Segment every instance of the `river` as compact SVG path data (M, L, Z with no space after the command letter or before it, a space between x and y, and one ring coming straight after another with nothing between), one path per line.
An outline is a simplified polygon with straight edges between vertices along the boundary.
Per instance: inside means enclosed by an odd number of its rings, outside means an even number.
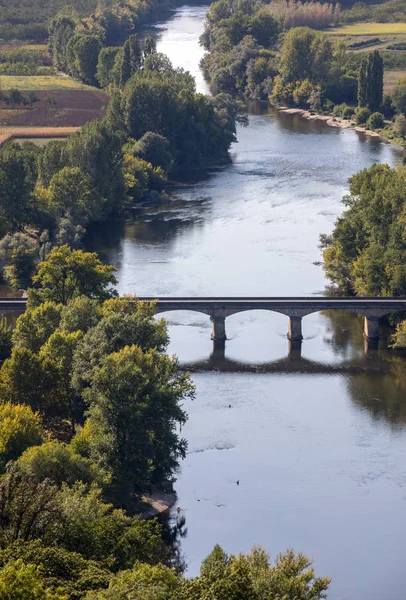
M190 577L197 573L201 561L217 542L229 552L248 551L254 543L262 545L274 556L289 546L314 558L317 573L333 577L329 598L333 600L404 600L406 539L406 386L404 357L381 348L364 353L361 320L349 314L312 314L303 320L304 339L301 356L288 351L287 318L273 313L251 312L227 318L227 340L225 356L212 355L209 319L203 315L188 313L169 313L170 351L191 368L197 390L196 401L187 405L189 420L183 431L190 446L176 483L179 507L186 520L187 534L181 541ZM335 220L342 211L341 197L347 192L349 175L378 161L394 165L401 155L395 148L362 135L270 111L250 115L250 126L238 130L238 143L231 148L232 162L173 190L176 199L164 206L147 208L125 223L111 224L92 236L88 244L118 268L119 292L142 295L257 296L322 294L327 282L319 265L318 234L331 232ZM196 77L198 91L208 91L198 65L203 52L198 43L207 7L185 5L175 11L172 18L155 28L159 50L169 55L175 65L189 69Z

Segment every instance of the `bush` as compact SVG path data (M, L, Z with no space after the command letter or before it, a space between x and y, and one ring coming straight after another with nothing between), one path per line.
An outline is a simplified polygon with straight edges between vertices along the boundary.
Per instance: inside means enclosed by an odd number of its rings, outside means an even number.
M351 119L355 112L354 108L349 106L346 106L343 111L343 115L342 115L344 119Z
M396 118L394 124L394 134L400 137L406 137L406 118L403 114L399 114Z
M48 479L60 487L64 481L71 486L78 481L90 484L96 479L102 482L102 478L100 473L90 460L78 455L70 445L54 440L41 445L27 449L18 460L19 469L36 483L40 483L46 479Z
M336 117L343 117L344 112L347 107L347 105L344 101L344 103L335 105L333 109L333 115Z
M357 124L365 124L368 120L371 114L369 109L365 107L358 107L355 111L355 119Z
M374 112L369 118L367 124L368 128L372 130L380 129L384 127L384 116L379 112Z

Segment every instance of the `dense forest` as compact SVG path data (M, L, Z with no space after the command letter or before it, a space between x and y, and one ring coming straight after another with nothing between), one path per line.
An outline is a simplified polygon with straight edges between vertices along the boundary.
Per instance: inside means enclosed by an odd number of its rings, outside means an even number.
M54 249L36 270L26 312L19 317L13 331L3 319L0 329L1 365L0 369L0 597L9 600L181 600L196 600L213 597L219 600L252 600L275 597L308 600L323 599L330 579L316 577L310 560L289 550L271 563L268 554L256 547L249 555L229 556L217 546L202 564L200 575L189 580L182 576L183 561L177 549L173 532L153 520L141 519L145 506L141 499L154 488L171 489L179 461L186 456L187 443L180 435L180 426L187 420L187 404L194 399L194 387L188 374L179 371L176 359L167 355L168 336L164 320L154 320L154 306L131 298L117 298L113 288L116 282L113 267L102 264L97 255L63 246Z
M23 0L19 3L15 0L0 0L0 40L22 40L43 42L47 40L49 23L59 12L73 14L80 21L82 30L88 33L96 33L100 38L105 39L108 43L119 42L124 39L139 26L147 21L164 15L172 4L169 0L136 0L118 1L104 0L100 3L96 0L73 0L67 4L60 0L54 0L50 2L44 2L40 0Z

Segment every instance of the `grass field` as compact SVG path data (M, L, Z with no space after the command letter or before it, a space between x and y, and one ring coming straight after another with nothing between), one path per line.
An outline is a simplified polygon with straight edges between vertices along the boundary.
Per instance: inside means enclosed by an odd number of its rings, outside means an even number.
M384 75L384 92L389 93L395 86L398 81L406 78L406 70L392 70L394 71L385 70Z
M4 90L17 89L22 91L61 90L97 90L97 88L93 88L68 77L56 75L46 76L0 76L0 90Z
M406 34L406 23L356 23L354 24L337 27L330 30L330 33L334 35L348 35L355 36L370 35L372 36L387 35Z

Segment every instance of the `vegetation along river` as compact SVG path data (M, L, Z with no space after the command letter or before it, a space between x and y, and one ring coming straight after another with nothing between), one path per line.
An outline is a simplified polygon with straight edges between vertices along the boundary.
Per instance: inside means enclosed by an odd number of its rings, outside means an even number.
M301 357L288 349L286 317L274 313L250 312L229 317L226 322L228 338L225 357L212 354L210 319L196 313L169 313L171 349L192 370L197 389L197 399L187 407L190 418L183 432L190 445L179 474L176 486L188 533L181 541L190 576L196 574L200 563L217 541L228 552L248 551L253 544L263 545L273 555L289 546L304 552L316 560L317 573L332 576L330 600L403 600L406 581L406 382L404 357L381 348L364 353L361 320L348 314L313 314L303 319L304 338ZM93 234L89 244L118 267L119 293L146 295L224 296L321 295L326 284L322 269L313 263L319 261L318 234L329 233L343 208L340 201L347 189L348 176L378 161L394 165L401 155L395 148L359 134L275 112L251 113L249 127L238 129L238 143L233 147L231 163L175 188L176 200L163 207L145 208L124 224L111 225ZM158 50L169 55L175 65L190 70L196 77L198 91L209 92L198 67L203 52L198 42L207 8L203 6L183 6L166 22L156 28Z

